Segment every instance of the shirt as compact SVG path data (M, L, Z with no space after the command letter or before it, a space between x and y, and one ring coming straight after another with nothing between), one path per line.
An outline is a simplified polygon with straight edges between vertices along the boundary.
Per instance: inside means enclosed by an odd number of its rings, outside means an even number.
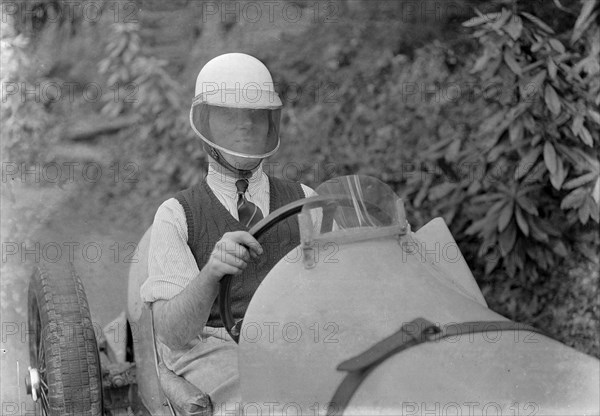
M175 198L170 198L161 204L155 215L151 233L148 262L148 277L140 289L142 299L146 302L153 302L160 299L168 300L174 297L185 288L200 271L193 255L187 243L188 239L187 224L183 207ZM209 164L208 173L205 180L218 199L234 218L238 219L237 204L238 197L235 178L219 173ZM249 185L245 195L247 199L258 206L266 217L270 211L270 192L268 176L264 172L261 165L249 179ZM310 188L301 184L306 198L317 194Z

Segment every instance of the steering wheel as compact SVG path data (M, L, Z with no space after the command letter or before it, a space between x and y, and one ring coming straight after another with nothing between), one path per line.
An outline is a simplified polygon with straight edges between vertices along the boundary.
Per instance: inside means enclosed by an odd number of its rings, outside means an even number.
M298 200L284 206L274 211L267 216L252 227L249 232L257 241L263 234L275 225L291 216L300 212L304 206L309 206L312 208L324 208L324 216L332 218L332 214L338 202L345 201L351 201L350 197L343 195L323 195ZM230 289L233 275L226 275L220 280L219 303L220 317L226 329L235 342L239 344L239 338L240 330L243 320L235 321L231 309ZM326 214L331 213L331 215Z

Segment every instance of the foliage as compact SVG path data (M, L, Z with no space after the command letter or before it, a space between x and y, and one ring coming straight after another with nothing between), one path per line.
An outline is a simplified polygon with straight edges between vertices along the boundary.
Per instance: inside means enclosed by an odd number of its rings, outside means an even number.
M2 72L0 79L2 86L2 96L3 102L0 114L0 124L2 124L2 147L3 161L19 164L39 161L42 156L56 140L54 132L49 129L49 117L45 107L52 102L42 100L36 89L34 81L23 72L22 68L30 65L30 59L26 52L30 42L27 37L10 30L10 23L3 27L1 45ZM35 96L28 95L24 93L31 90ZM52 99L44 94L45 98Z
M597 227L586 226L587 222L599 223L600 186L598 152L600 148L600 114L598 110L600 86L598 55L600 48L600 35L592 2L585 2L573 31L558 35L538 18L526 12L516 13L504 9L500 12L477 16L466 22L465 26L478 28L473 35L480 40L483 52L474 63L471 73L476 75L476 85L479 90L477 104L486 116L471 134L445 140L430 148L424 157L431 162L442 160L458 181L449 181L442 175L427 176L425 181L419 179L409 183L415 194L428 196L454 225L455 235L468 241L473 235L479 248L476 256L485 259L485 273L489 275L501 263L510 277L518 276L522 283L532 283L556 266L556 259L565 257L574 251L586 253L592 260L597 258Z
M108 88L124 91L127 96L115 101L111 95L106 98L102 110L105 115L112 116L128 113L133 113L139 116L138 124L131 134L132 138L120 150L126 154L136 154L142 166L140 182L149 194L155 195L164 193L166 189L176 186L189 186L199 182L203 176L205 161L203 150L189 127L187 104L181 87L166 70L168 62L146 55L140 45L139 25L131 23L118 24L106 49L105 58L99 62L99 72L107 77L105 81Z
M82 13L73 13L73 4L69 4L68 0L28 0L24 1L15 2L5 5L6 16L16 16L12 23L18 33L34 37L39 37L43 35L43 29L49 26L58 26L65 27L70 31L75 31L84 19Z
M450 79L460 76L452 71L457 59L455 54L444 45L437 41L411 51L409 55L399 52L395 39L413 36L412 29L390 23L397 31L395 37L379 37L372 34L374 28L368 24L362 27L350 22L340 23L333 34L328 28L319 27L311 44L300 38L293 40L289 49L268 61L283 93L286 107L283 120L284 144L278 157L307 166L301 179L314 186L332 176L354 173L373 175L396 187L399 192L403 190L407 177L418 174L419 154L438 139L442 111L448 102L442 86ZM334 46L339 38L349 39L348 44ZM313 56L310 65L306 65L304 56ZM320 175L315 175L317 162L321 166Z

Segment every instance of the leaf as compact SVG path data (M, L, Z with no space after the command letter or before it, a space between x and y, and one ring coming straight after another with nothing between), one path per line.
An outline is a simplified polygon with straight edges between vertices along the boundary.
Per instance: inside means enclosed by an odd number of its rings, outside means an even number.
M596 158L589 154L591 152L585 152L584 150L577 147L563 145L559 143L558 146L562 154L566 155L570 160L572 164L576 166L585 167L585 170L591 170L596 172L600 172L600 161Z
M487 217L482 219L481 219L472 223L465 231L465 234L469 235L473 235L481 231L489 221Z
M524 102L526 103L520 103L517 105L510 108L506 114L505 121L502 123L507 127L512 123L518 118L522 116L531 106L531 103Z
M538 18L526 12L521 12L520 14L535 24L543 30L549 33L554 34L554 32L552 28L551 28L546 24Z
M481 188L481 182L478 180L473 180L469 186L467 190L467 194L470 195L475 195Z
M453 220L454 219L456 215L458 210L458 206L457 205L453 205L453 207L443 214L443 218L446 223L448 224L452 224Z
M499 232L504 231L512 218L514 208L514 204L512 201L505 204L499 215L498 220L497 227Z
M549 240L548 234L541 229L538 225L536 221L536 219L532 219L529 223L531 236L536 240L542 242L548 242Z
M591 147L593 147L593 139L590 133L585 126L582 126L580 130L578 135L582 141L582 142Z
M595 222L598 223L600 222L600 217L599 206L594 199L594 198L588 196L588 198L586 198L586 203L588 204L590 212L590 215Z
M560 190L565 179L568 173L568 168L569 167L565 168L561 157L557 156L556 159L557 165L557 169L555 173L550 175L550 180L552 185L555 189Z
M550 76L551 80L556 81L557 69L557 67L554 61L551 57L548 57L547 62L548 75Z
M585 30L587 25L589 25L588 16L589 18L597 2L595 1L583 1L583 6L577 19L575 24L573 33L570 41L572 45L576 42Z
M429 189L428 198L431 201L435 201L440 199L446 196L456 188L455 184L444 182Z
M549 125L547 131L549 135L558 139L561 136L558 134L557 127L561 126L567 122L572 116L568 111L562 111L558 117L553 117L553 123ZM572 106L568 102L564 102L565 110L572 110Z
M504 118L505 118L505 112L501 111L498 111L491 116L492 117L487 117L484 122L480 126L479 131L480 133L491 132L496 131Z
M527 212L532 215L537 216L539 215L537 207L535 203L529 198L523 195L518 197L517 198L517 203L521 208Z
M551 250L556 254L561 257L567 257L568 253L568 251L566 247L562 241L558 240L554 245Z
M572 189L577 188L592 181L597 178L598 178L598 175L594 172L590 172L586 174L578 177L569 181L564 184L563 189L569 190Z
M462 23L463 27L472 27L481 25L481 24L494 21L497 17L501 15L502 14L498 12L496 13L491 13L474 17Z
M544 156L544 161L547 168L551 175L553 175L557 172L558 166L556 152L553 146L550 142L545 142L543 150Z
M487 158L487 162L492 163L497 161L499 157L506 153L507 151L506 146L502 144L498 144L491 148L491 149L488 154Z
M522 72L522 70L511 51L507 49L507 50L504 51L503 57L505 62L512 72L519 76L521 76Z
M583 126L584 118L582 115L578 115L574 117L573 118L571 126L571 131L572 131L574 135L578 135L580 131Z
M485 270L485 274L488 275L496 268L499 263L501 257L500 256L495 249L489 253L489 254L485 256L486 261Z
M529 226L527 221L524 216L522 209L518 206L517 206L515 210L515 216L517 224L525 236L529 236Z
M421 206L422 202L425 198L426 197L429 190L429 188L433 179L433 175L426 175L426 176L425 180L416 196L415 197L413 201L413 205L417 208Z
M566 50L564 46L558 39L554 38L550 38L548 41L551 47L556 51L561 54L565 53L567 51Z
M482 29L480 29L475 31L472 33L471 34L472 37L477 39L482 37L488 33L490 31L486 28Z
M448 138L438 141L434 143L427 148L427 153L431 153L432 154L436 152L436 151L444 148L448 145L454 140L452 137L448 137ZM437 159L437 155L433 158Z
M111 50L109 54L109 58L114 58L121 54L125 49L127 47L128 39L125 37L123 37L119 39L118 44L115 45L114 49Z
M477 204L485 204L490 203L496 200L503 199L501 200L505 199L505 194L497 192L498 193L485 193L472 198L470 203Z
M584 225L586 224L589 219L591 212L590 207L587 203L587 200L584 200L584 202L579 208L577 212L578 214L579 221Z
M563 210L565 210L573 208L577 208L581 206L585 200L587 193L584 188L577 188L571 192L561 201L560 208Z
M516 228L513 222L499 235L500 250L503 257L506 257L513 248L516 240Z
M544 46L544 42L540 40L532 44L531 48L530 48L532 53L534 53L538 51Z
M486 215L486 218L490 219L496 217L496 216L507 202L503 199L494 204L488 211ZM491 227L494 228L496 227Z
M490 29L494 30L495 31L499 34L500 34L499 30L508 20L512 14L512 12L511 12L505 8L502 8L500 15L496 20L489 25Z
M550 85L546 85L544 98L547 106L554 115L558 115L560 112L561 106L559 98L554 88Z
M446 151L446 153L444 157L448 162L451 162L455 160L460 150L461 145L462 143L461 139L455 139L448 147Z
M587 244L578 244L577 247L577 251L582 254L589 260L595 263L599 262L598 261L598 253L592 248Z
M534 147L536 148L531 149L529 153L521 159L518 165L515 170L515 179L519 179L528 173L535 163L543 150L539 147Z
M600 204L600 177L599 177L596 182L596 183L592 192L592 196L596 204Z
M553 237L562 237L562 231L558 228L558 224L554 222L552 222L548 220L544 220L540 218L539 221L538 226L545 232L549 235Z
M524 131L523 124L521 120L516 120L516 121L512 123L509 127L509 139L511 143L515 143L523 139L523 132Z
M600 125L600 113L599 113L591 108L588 108L587 110L588 116L593 122L599 125Z
M543 84L545 80L547 72L546 70L542 70L527 80L525 80L519 84L520 95L522 100L526 101L533 102L538 93L541 93Z
M492 57L492 55L489 50L490 49L486 48L483 53L476 61L473 67L470 71L471 74L477 73L485 68L488 62Z
M522 20L519 16L514 16L502 29L507 32L512 39L516 41L520 38L522 31L523 27Z
M522 184L532 184L541 183L543 179L547 172L544 162L541 160L532 168L522 180Z

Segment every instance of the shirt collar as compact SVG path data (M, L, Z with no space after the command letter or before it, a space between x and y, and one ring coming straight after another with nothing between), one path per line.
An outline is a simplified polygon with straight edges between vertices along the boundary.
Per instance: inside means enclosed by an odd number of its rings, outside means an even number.
M216 170L215 163L209 163L208 172L206 179L209 186L214 190L233 199L237 199L237 189L235 184L238 179L224 170L225 169ZM248 178L249 184L248 188L246 192L253 198L256 194L256 193L266 185L267 177L263 170L263 162L261 162L258 168L253 172L251 177Z

